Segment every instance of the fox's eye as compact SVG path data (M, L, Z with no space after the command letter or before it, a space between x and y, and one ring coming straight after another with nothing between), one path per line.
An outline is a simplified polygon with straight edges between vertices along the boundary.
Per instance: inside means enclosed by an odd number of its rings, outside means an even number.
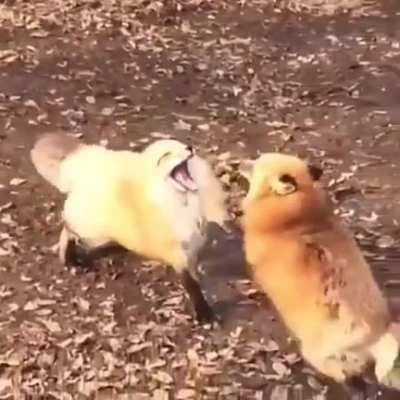
M284 196L288 195L297 191L298 186L296 180L291 176L287 174L282 174L278 179L278 181L275 181L274 186L273 184L272 189L276 194L280 196Z
M285 174L281 175L279 180L283 183L290 184L291 184L295 187L297 187L297 183L295 179L291 176L288 174Z
M163 154L159 159L157 163L157 166L159 166L162 160L170 156L171 154L171 152L166 152L168 153Z

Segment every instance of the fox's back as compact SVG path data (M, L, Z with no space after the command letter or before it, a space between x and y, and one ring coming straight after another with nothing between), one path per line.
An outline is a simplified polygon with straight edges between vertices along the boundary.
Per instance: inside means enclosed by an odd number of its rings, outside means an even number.
M128 170L131 176L137 174L140 170L137 166L140 154L127 151L113 151L97 145L85 145L65 160L61 165L61 178L65 186L71 187L71 191L77 187L81 188L86 186L90 190L97 191L106 186L126 175Z
M121 188L127 177L133 182L140 182L141 170L139 164L139 154L128 152L117 152L106 149L100 146L86 146L67 159L61 167L61 176L64 185L70 188L64 207L64 218L70 229L78 233L84 239L96 241L101 238L110 238L110 224L117 218L116 211Z

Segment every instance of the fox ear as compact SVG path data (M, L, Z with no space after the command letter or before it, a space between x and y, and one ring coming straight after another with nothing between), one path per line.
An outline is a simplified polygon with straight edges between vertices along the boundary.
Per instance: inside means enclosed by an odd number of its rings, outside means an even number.
M320 168L316 166L309 164L308 167L310 175L314 181L318 181L321 177L323 173L323 170Z

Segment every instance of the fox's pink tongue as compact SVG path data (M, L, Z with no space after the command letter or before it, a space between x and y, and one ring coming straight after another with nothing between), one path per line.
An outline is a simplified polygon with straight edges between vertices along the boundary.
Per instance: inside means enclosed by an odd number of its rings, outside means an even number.
M190 191L196 191L198 188L196 184L193 180L183 168L180 168L174 175L174 179L185 188Z

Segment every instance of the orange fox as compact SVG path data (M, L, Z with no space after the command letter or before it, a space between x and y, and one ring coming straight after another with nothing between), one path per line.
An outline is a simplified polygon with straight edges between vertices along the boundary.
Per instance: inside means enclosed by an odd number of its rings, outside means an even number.
M249 191L243 203L244 212L243 223L245 238L245 253L252 276L272 301L290 331L298 339L303 357L319 371L339 382L344 382L363 373L370 362L374 362L376 378L382 383L394 387L400 386L400 375L396 363L399 351L399 343L395 336L396 328L392 322L386 301L377 285L367 264L351 235L334 214L326 195L317 183L322 171L308 165L297 157L275 153L261 155L255 163L251 175Z
M170 264L180 275L194 306L198 319L202 321L209 321L213 314L200 289L195 269L199 252L206 239L205 226L210 221L223 225L228 216L224 205L225 195L209 164L203 159L195 155L192 148L175 140L160 140L150 145L141 153L129 151L113 151L98 145L87 145L70 136L59 134L44 134L36 143L31 152L31 158L39 174L66 195L63 212L64 227L59 239L59 258L65 264L74 262L75 239L79 238L90 248L116 243L140 255Z

